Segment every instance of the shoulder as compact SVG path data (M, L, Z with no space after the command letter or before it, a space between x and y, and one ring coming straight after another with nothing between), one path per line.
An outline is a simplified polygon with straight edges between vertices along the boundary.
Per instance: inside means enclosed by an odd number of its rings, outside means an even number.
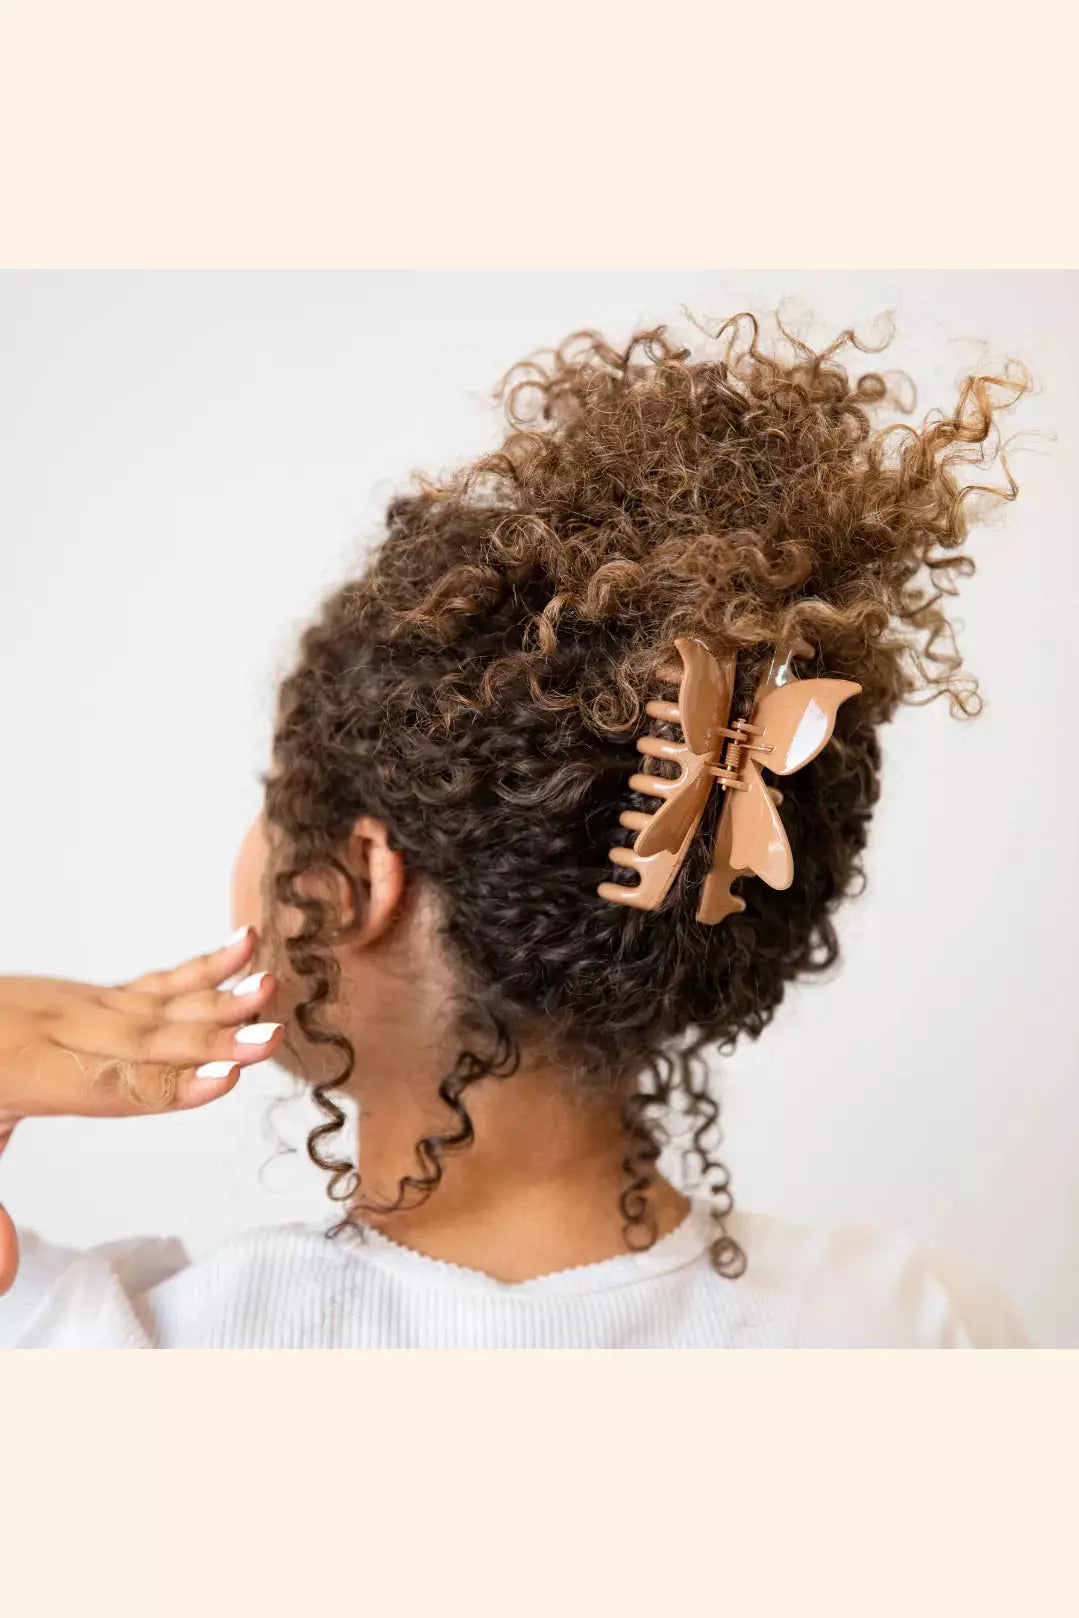
M138 1238L113 1242L82 1250L49 1242L30 1229L18 1230L20 1257L18 1273L12 1287L0 1299L0 1348L93 1347L139 1347L151 1345L137 1302L147 1289L189 1264L184 1245L174 1238Z
M292 1346L322 1320L347 1258L344 1246L329 1240L322 1225L266 1225L242 1232L193 1260L177 1238L135 1238L80 1250L47 1241L32 1230L19 1230L19 1269L10 1291L0 1298L0 1348L195 1348L199 1346Z
M118 1241L82 1250L51 1243L28 1229L19 1230L20 1264L14 1285L0 1300L0 1348L118 1348L232 1345L232 1335L251 1336L251 1347L276 1338L278 1314L298 1311L317 1320L344 1256L320 1227L298 1224L255 1228L238 1234L193 1260L179 1239L149 1237Z
M48 1243L31 1231L19 1230L21 1264L13 1287L0 1301L0 1347L119 1347L240 1346L272 1344L296 1311L311 1321L319 1319L346 1255L319 1225L296 1224L255 1228L239 1233L194 1259L176 1238L139 1238L78 1250Z
M1023 1328L1004 1294L975 1267L957 1255L916 1241L905 1234L865 1223L815 1228L758 1213L733 1215L729 1227L748 1255L747 1281L752 1291L789 1311L793 1330L806 1346L977 1348L1029 1347Z

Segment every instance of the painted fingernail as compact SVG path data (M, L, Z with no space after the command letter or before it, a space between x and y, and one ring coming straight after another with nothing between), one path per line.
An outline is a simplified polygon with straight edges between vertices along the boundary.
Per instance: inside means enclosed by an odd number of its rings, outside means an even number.
M276 1032L283 1025L276 1023L260 1023L241 1027L236 1033L235 1038L240 1044L261 1045L268 1043Z
M204 1079L221 1079L227 1077L232 1071L236 1064L226 1061L213 1061L202 1065L196 1069L196 1077Z
M235 996L242 996L255 995L267 975L266 971L260 971L244 978L232 988L231 993Z
M231 936L223 947L227 949L233 947L246 938L249 931L249 927L245 925L237 929Z

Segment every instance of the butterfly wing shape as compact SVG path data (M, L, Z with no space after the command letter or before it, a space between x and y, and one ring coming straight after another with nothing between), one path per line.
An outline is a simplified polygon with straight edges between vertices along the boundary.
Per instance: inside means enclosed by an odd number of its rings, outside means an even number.
M732 883L740 876L754 873L744 867L738 867L733 860L733 843L736 807L745 793L728 792L716 831L712 867L705 880L696 918L706 924L717 924L728 915L745 911L745 900L730 891ZM782 801L782 794L777 788L764 788L776 806ZM739 858L746 858L746 850L740 849Z
M730 891L731 884L740 873L731 862L732 814L733 800L741 794L728 792L726 796L716 832L712 868L705 880L697 912L697 919L706 924L715 925L728 916L745 910L745 900Z
M680 848L685 837L702 813L713 781L704 761L695 770L678 783L673 783L674 789L638 834L634 845L636 852L642 856L649 856L664 851L674 852Z
M825 746L833 734L837 711L843 701L861 691L860 684L846 680L817 678L770 686L759 696L752 722L763 730L762 742L772 749L760 759L770 771L782 775L791 774L813 759Z
M709 755L718 751L722 744L722 730L728 723L733 686L733 659L722 667L702 641L687 637L677 639L675 643L684 665L678 704L681 724L687 745L697 755Z
M789 842L778 811L779 795L767 786L760 772L761 763L778 775L790 775L815 758L832 736L839 705L862 689L856 682L821 678L767 686L758 699L752 722L762 733L760 743L769 751L746 757L743 772L744 789L732 794L729 860L734 872L750 871L775 889L787 889L793 880L793 860Z
M686 636L674 642L684 664L679 694L677 723L682 727L686 748L680 749L685 775L666 793L666 801L636 838L635 849L642 856L679 849L691 825L701 816L713 780L705 766L717 755L724 739L721 732L728 722L733 684L733 662L721 666L703 642Z
M730 794L730 863L734 870L752 872L776 890L789 887L793 878L793 860L788 839L772 792L765 783L755 759L749 757L746 761L743 776L745 789Z

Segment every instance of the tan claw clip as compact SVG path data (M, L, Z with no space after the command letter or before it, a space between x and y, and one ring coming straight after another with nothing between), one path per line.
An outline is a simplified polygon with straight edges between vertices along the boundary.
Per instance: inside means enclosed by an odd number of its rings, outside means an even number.
M715 780L726 796L715 835L713 865L703 889L696 917L709 925L745 908L744 900L729 891L736 876L753 874L779 890L790 886L793 876L791 849L777 808L782 795L763 781L761 763L777 775L791 775L817 755L831 738L839 705L862 688L852 681L829 679L795 680L789 668L795 652L776 653L758 690L749 718L729 722L736 659L720 665L702 641L683 637L674 642L684 665L678 702L648 701L645 711L653 718L680 726L684 741L677 743L646 735L635 744L642 755L670 760L680 767L676 779L637 772L629 778L630 789L663 800L655 812L625 810L619 823L636 833L632 847L610 849L611 862L639 873L636 885L603 882L597 892L608 901L650 911L659 908L683 863Z

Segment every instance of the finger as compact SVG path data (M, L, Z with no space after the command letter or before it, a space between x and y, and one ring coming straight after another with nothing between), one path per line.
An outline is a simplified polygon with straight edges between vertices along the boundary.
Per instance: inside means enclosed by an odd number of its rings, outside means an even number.
M194 957L168 970L150 972L122 986L157 997L168 998L214 988L246 964L253 952L258 935L252 926L241 927L222 947L208 953Z
M209 1062L232 1061L244 1066L267 1059L281 1046L284 1028L277 1022L248 1022L237 1028L187 1022L161 1022L143 1036L137 1053L138 1059L149 1063L199 1067Z
M225 1026L234 1026L257 1020L271 1002L278 982L269 972L258 972L247 976L230 989L202 990L170 999L162 999L127 987L102 990L98 997L100 1004L109 1009L146 1021L202 1022Z
M27 1113L114 1117L187 1109L205 1104L231 1091L245 1069L271 1057L284 1041L284 1030L281 1024L252 1024L235 1032L215 1029L206 1057L195 1066L191 1062L131 1061L108 1059L94 1064L85 1058L62 1096L54 1085L48 1095L37 1092L23 1110Z
M177 1000L167 1000L162 1010L169 1023L216 1023L221 1027L237 1027L242 1023L258 1023L277 991L277 978L270 972L252 972L231 989L217 989L195 995L183 995Z
M203 1064L198 1070L150 1064L107 1063L93 1078L92 1102L81 1109L84 1115L115 1118L192 1109L221 1098L235 1087L243 1071L243 1065L227 1059Z
M237 1086L244 1069L244 1064L224 1059L207 1063L195 1070L185 1070L177 1074L175 1089L167 1108L174 1111L187 1110L203 1106L228 1094Z
M187 1110L204 1105L227 1094L237 1085L243 1072L243 1064L223 1060L205 1064L197 1070L183 1074L177 1089L173 1110Z
M262 1014L271 1003L277 987L277 981L273 974L264 971L250 974L239 981L231 989L200 992L164 1002L163 1010L166 1020L179 1022L188 1021L215 1023L221 1026L235 1026L260 1020Z
M201 1068L203 1061L237 1061L245 1066L268 1057L281 1045L281 1023L257 1023L236 1027L219 1027L214 1023L171 1023L161 1016L140 1020L96 1006L80 1007L73 1020L79 1037L64 1038L71 1052L88 1052L97 1057L112 1057L122 1061L141 1061L178 1068Z

